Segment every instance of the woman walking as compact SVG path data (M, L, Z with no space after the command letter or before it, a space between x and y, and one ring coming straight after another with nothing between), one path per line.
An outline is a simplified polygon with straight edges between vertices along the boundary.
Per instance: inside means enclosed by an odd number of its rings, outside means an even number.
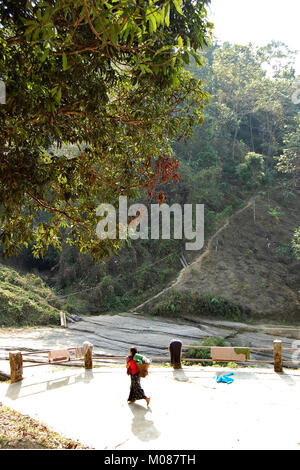
M148 407L151 399L145 395L144 391L141 386L140 381L139 370L137 365L133 358L138 352L136 347L132 347L130 350L130 354L126 360L127 373L131 378L131 382L130 393L128 399L130 403L134 402L140 399L145 399Z

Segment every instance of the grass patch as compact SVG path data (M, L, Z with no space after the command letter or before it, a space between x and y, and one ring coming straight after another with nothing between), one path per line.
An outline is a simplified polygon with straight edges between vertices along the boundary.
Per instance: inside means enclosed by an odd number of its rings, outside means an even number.
M0 449L87 449L87 447L83 446L80 442L65 438L28 416L20 413L5 406L0 403Z

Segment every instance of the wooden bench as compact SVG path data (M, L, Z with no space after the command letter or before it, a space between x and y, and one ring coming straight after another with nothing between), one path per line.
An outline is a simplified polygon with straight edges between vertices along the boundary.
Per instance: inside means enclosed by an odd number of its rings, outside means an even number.
M69 350L65 349L66 350L53 350L48 352L48 362L51 363L51 362L66 361L64 360L70 361L70 354Z
M249 348L245 348L223 347L211 347L211 355L212 361L216 361L241 362L246 362L248 358L249 360L250 358L250 352Z

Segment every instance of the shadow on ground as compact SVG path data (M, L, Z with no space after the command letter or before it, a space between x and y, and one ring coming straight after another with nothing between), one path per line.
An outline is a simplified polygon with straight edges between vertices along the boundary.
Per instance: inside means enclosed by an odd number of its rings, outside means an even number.
M135 403L133 403L128 405L133 415L131 426L132 433L141 441L148 442L159 438L160 432L156 428L152 420L147 419L147 415L151 412L151 408L147 408Z

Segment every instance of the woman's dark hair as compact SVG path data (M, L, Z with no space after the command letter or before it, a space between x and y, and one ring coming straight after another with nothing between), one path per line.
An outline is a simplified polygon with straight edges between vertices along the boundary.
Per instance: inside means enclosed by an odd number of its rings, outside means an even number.
M131 349L130 347L130 351L132 358L135 356L136 353L137 355L138 351L136 347L132 347Z

